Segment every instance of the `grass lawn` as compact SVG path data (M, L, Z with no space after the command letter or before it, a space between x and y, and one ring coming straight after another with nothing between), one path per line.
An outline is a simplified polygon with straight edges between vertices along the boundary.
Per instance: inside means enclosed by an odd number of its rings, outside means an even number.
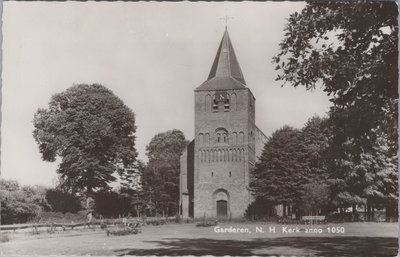
M222 223L217 226L224 228L245 228L241 233L216 233L213 227L195 227L195 224L171 224L160 226L144 226L141 234L124 236L111 236L107 237L105 232L100 230L73 231L59 232L52 234L43 233L39 235L31 235L24 233L9 233L10 242L0 243L0 255L8 256L13 255L112 255L120 256L125 255L253 255L299 256L304 255L329 256L396 256L398 247L398 223L352 223L317 225L313 228L321 229L322 233L305 234L305 229L311 226L303 225L297 226L300 232L296 232L296 225L281 225L269 223ZM338 234L328 233L327 227L344 227L345 232ZM269 227L275 227L275 233L269 233ZM256 234L256 227L260 229ZM261 227L264 233L260 232Z

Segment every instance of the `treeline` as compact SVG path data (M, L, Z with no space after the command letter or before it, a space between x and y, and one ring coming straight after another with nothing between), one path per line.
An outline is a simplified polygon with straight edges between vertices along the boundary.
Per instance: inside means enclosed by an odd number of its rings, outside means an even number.
M315 116L309 120L302 129L285 126L273 133L266 143L260 158L251 174L250 189L256 200L249 207L246 214L248 218L262 218L276 215L276 205L283 205L282 215L287 216L294 214L298 217L305 215L327 215L335 213L352 220L357 220L360 216L358 212L362 210L367 220L374 220L374 209L386 211L386 220L396 219L398 212L397 203L398 195L397 160L395 152L390 152L386 144L382 143L375 145L380 155L374 156L365 152L358 163L352 162L348 159L337 159L337 150L332 144L332 133L329 119ZM345 213L348 208L352 213L350 219Z
M182 132L178 130L172 130L155 135L146 148L148 160L146 164L139 161L121 176L121 184L117 189L108 187L92 191L89 195L82 191L72 190L60 181L56 188L48 188L41 186L21 186L17 181L0 179L1 224L8 224L34 222L51 217L61 217L55 213L70 214L78 214L79 218L85 219L87 212L93 212L95 217L109 218L147 216L175 216L178 210L179 192L179 159L187 142ZM88 207L88 198L90 203Z
M385 209L387 218L397 217L398 181L398 77L398 28L397 23L398 9L395 3L391 2L380 3L376 2L353 3L334 2L308 2L302 11L291 14L284 29L285 35L279 46L279 51L273 59L278 73L276 80L293 87L304 87L310 91L320 86L330 98L332 104L326 120L320 122L320 127L307 125L300 131L287 127L275 132L265 146L264 153L253 174L261 180L252 182L254 194L258 201L264 204L269 202L291 206L298 212L314 212L318 210L332 211L338 209L340 213L351 207L356 213L357 207L363 206L367 219L373 219L375 209ZM264 176L270 176L274 183L267 180ZM281 174L277 167L282 167ZM285 137L291 138L285 141ZM315 181L314 185L309 181Z
M148 160L147 164L140 163L136 171L135 175L125 182L122 187L123 192L131 197L136 216L174 216L178 214L179 198L179 184L180 162L180 157L188 143L183 133L179 130L176 129L160 133L154 136L146 148L146 153Z

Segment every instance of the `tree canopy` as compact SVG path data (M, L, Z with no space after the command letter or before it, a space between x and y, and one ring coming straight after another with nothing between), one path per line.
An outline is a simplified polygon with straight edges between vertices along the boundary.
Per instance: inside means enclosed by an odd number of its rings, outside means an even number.
M367 149L371 148L376 137L375 131L382 127L387 128L387 133L391 135L392 141L397 141L398 70L397 55L398 28L397 23L398 8L395 2L370 2L309 2L302 11L291 15L285 28L285 36L280 45L280 51L273 59L279 74L277 79L296 87L301 85L311 90L320 85L331 98L333 105L330 111L330 120L333 124L335 129L334 134L335 144L342 144L351 138L353 145L353 149L359 153Z
M250 189L255 197L274 204L290 204L295 202L298 198L300 185L308 182L306 175L306 168L303 161L304 157L304 147L301 141L301 135L300 131L289 126L285 126L274 132L265 145L261 156L255 168L252 172L252 176L250 184Z
M295 87L302 86L311 90L320 86L330 97L332 104L329 113L329 118L326 124L330 132L328 148L324 156L329 174L328 182L332 192L333 204L345 207L354 206L361 203L367 204L367 208L378 202L392 205L397 197L397 175L398 127L398 10L397 3L392 1L370 2L309 2L300 13L296 12L290 16L284 30L285 34L278 53L273 59L278 73L277 80Z
M103 189L108 187L108 183L116 180L116 173L123 175L129 167L135 163L137 155L135 147L135 115L112 91L99 84L82 84L73 86L62 92L52 96L47 109L38 109L34 116L34 128L33 135L38 144L43 160L53 162L59 157L61 161L57 170L63 187L75 192L84 192L88 194L97 189Z
M323 192L328 187L325 182L329 176L324 157L329 135L328 130L324 128L327 119L316 116L310 118L301 130L286 126L273 132L265 144L262 154L251 173L250 190L255 197L257 205L273 206L279 204L296 206L299 211L305 200L314 197L319 192ZM309 210L321 203L321 199L312 199L313 204L307 207ZM320 190L312 191L314 183L321 185ZM252 205L253 211L264 209Z
M154 136L146 148L149 160L142 174L142 190L147 199L147 203L150 209L154 209L156 213L159 211L165 214L175 215L178 209L179 195L179 183L180 161L180 157L188 142L185 138L184 133L176 129L160 133Z

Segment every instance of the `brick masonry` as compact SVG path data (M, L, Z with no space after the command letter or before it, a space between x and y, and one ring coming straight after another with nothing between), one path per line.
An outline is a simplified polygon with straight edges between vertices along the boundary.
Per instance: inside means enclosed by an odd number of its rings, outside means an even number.
M229 75L230 67L236 67L236 76L242 76L238 63L230 63L232 59L236 60L231 43L226 31L220 45L217 56L210 74L223 74L218 77L212 77L195 90L194 94L195 110L195 138L189 145L181 157L180 208L182 216L198 218L204 217L213 218L217 216L231 218L242 218L247 207L253 200L248 190L250 171L255 166L256 156L260 156L266 137L255 125L255 98L249 88L239 81L244 81L243 77L238 80ZM221 206L221 202L226 202L226 207Z

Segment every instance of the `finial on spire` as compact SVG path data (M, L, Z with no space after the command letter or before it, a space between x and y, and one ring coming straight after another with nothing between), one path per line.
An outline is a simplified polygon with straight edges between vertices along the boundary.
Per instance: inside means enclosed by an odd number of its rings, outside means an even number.
M225 29L227 29L228 24L228 20L231 19L233 19L233 17L229 17L227 14L227 9L225 9L225 16L219 19L224 20L225 24Z

